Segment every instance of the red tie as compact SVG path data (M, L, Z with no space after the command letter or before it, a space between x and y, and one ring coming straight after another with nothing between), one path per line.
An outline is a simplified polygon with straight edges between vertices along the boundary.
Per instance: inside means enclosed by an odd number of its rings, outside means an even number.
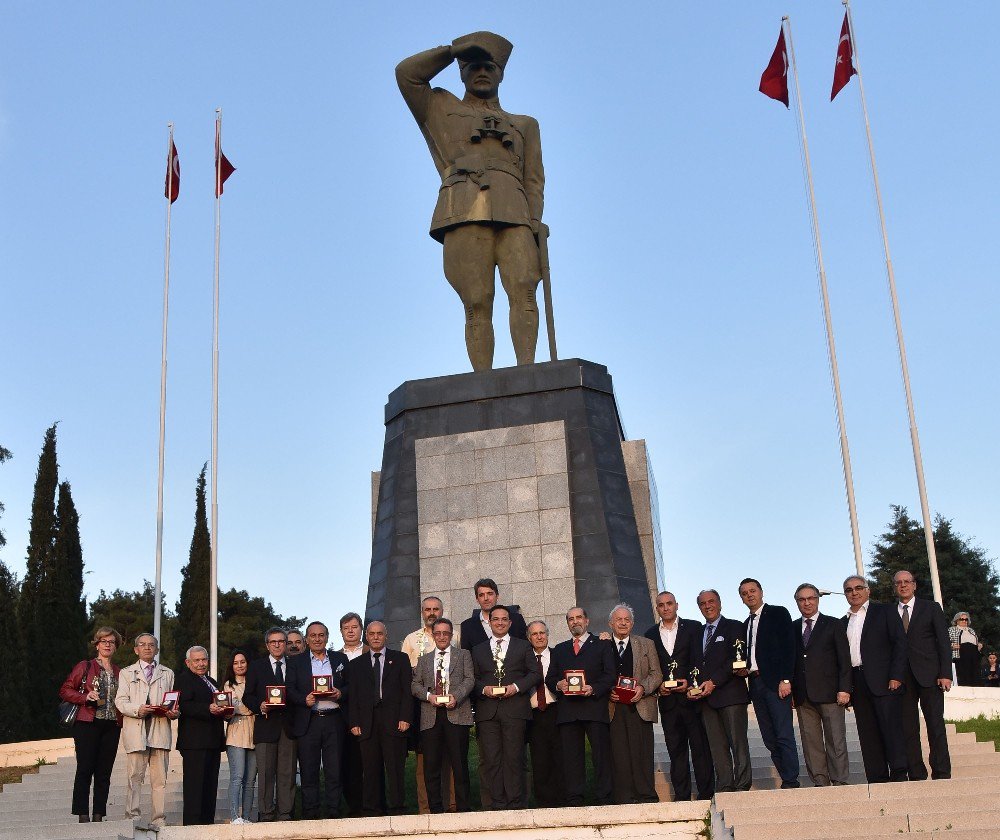
M536 690L537 708L540 710L545 710L547 703L545 692L544 680L538 684ZM540 673L543 673L542 658L540 654L536 654L536 658Z
M581 642L579 638L574 638L573 642L574 654L578 656L581 646Z

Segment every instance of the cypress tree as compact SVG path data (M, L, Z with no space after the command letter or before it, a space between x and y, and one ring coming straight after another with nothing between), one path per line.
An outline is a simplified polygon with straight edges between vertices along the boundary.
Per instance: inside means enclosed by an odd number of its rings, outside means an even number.
M14 742L26 737L27 723L25 716L25 697L26 677L21 646L16 644L0 645L0 717L0 743ZM4 563L0 559L0 639L16 640L20 637L16 619L17 603L19 594L17 581ZM0 465L12 458L12 453L0 445ZM0 529L0 548L6 545L6 537ZM0 517L6 509L0 500Z
M195 522L188 563L182 570L182 583L176 608L177 622L176 647L178 657L182 659L188 648L195 645L209 646L209 619L211 548L206 506L206 462L199 475L196 485L196 501Z

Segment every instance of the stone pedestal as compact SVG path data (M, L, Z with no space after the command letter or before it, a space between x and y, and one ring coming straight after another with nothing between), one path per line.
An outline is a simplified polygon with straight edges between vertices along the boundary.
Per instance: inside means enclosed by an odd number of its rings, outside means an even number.
M386 440L374 507L373 547L366 618L385 620L392 645L420 625L420 598L433 594L445 600L445 614L458 623L476 607L471 587L478 578L491 577L499 584L501 602L519 604L526 619L542 618L548 622L553 642L567 637L564 613L576 603L589 611L595 632L605 628L607 612L621 600L634 606L639 633L654 621L651 602L662 567L658 554L655 499L645 451L629 444L629 470L623 455L623 433L607 368L578 358L534 365L406 382L390 395L385 414Z

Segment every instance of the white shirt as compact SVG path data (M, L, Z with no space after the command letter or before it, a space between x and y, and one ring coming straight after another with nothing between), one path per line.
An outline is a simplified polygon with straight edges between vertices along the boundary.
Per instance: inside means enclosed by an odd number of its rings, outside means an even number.
M492 635L492 632L489 639L491 654L494 658L498 658L502 659L506 657L507 652L509 645L510 637L509 633L499 639ZM497 652L497 645L498 641L500 645L499 650L499 655Z
M341 650L347 657L350 662L362 655L364 646L361 642L356 648L348 649L345 645Z
M679 617L675 617L672 628L661 621L659 627L659 633L663 647L671 657L673 653L680 621Z
M490 623L488 614L484 614L481 610L480 621L484 629L487 639L492 639L493 637L492 629Z
M897 609L901 619L903 615L903 608L904 604L907 604L909 608L908 611L909 615L909 619L912 619L914 611L914 606L915 596L910 598L910 602L899 601L897 605Z
M540 653L533 649L533 655L541 657L542 681L543 685L548 672L550 661L550 650L546 648ZM531 708L537 708L538 703L536 690L532 690L530 694L529 700ZM546 686L545 691L546 702L550 704L554 703L558 700Z
M613 640L616 649L616 653L619 657L623 656L625 651L628 650L630 642L629 637L625 637L624 640L613 635Z
M756 642L760 619L764 607L764 603L754 612L750 614L754 617L750 630L748 642L750 650L750 662L748 663L750 671L759 671L756 658L757 646Z
M847 633L851 655L851 661L852 667L860 667L862 664L861 647L861 638L864 624L867 612L868 600L855 612L849 610L848 619Z
M287 663L286 656L276 660L273 656L269 656L272 675L275 674L276 663L280 662L282 666L282 670L283 678L287 681L288 676Z

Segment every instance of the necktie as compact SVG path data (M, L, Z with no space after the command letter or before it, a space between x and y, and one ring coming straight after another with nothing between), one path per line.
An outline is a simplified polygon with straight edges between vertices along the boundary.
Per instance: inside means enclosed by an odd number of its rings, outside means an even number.
M577 655L579 654L581 646L581 642L578 637L573 639L573 644L574 654Z
M381 664L380 659L381 653L377 652L373 654L374 658L374 675L378 691L379 699L382 700L381 675Z
M281 660L278 660L275 665L275 676L277 681L284 684L284 676L282 664Z
M545 694L545 690L544 681L541 681L536 688L537 709L543 710L547 707L547 702ZM540 654L536 654L536 658L540 674L544 674L542 663L542 658Z
M753 643L753 626L756 615L751 612L749 619L747 634L747 659L748 665L751 661L751 654Z
M623 656L625 647L625 640L618 640L618 655L620 659Z
M154 668L154 663L150 663L143 666L147 682L151 682Z
M803 646L806 647L808 646L810 640L812 629L812 625L813 619L808 617L805 621L805 628L802 636Z
M204 683L209 689L209 690L213 692L217 689L208 678L207 676L202 676L201 678Z
M706 626L705 633L705 639L703 643L703 654L707 651L708 646L714 636L715 628L715 624L710 624Z
M910 621L909 609L909 605L905 604L904 603L903 608L902 621L905 632L908 632Z

